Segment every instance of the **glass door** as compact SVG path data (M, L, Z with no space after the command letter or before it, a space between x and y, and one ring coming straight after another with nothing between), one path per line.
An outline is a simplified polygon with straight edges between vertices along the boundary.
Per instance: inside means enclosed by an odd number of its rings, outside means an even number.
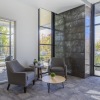
M94 51L94 58L95 56L94 61L94 74L98 76L100 76L100 3L96 3L98 4L95 4L95 17L94 15L95 19L95 23L94 27L95 31L94 30L95 34L94 32L95 36L95 37L94 41L95 39L94 43L95 41L94 45L95 44L94 48L95 46Z
M5 58L8 56L12 56L14 60L14 41L15 27L14 29L15 25L15 23L16 22L3 19L0 19L0 82L3 82L7 80L6 70L5 63Z
M52 17L51 19L52 13L51 12L43 9L39 9L39 60L43 62L45 69L42 70L43 74L44 73L48 71L48 60L51 58L52 54L52 31L51 27Z

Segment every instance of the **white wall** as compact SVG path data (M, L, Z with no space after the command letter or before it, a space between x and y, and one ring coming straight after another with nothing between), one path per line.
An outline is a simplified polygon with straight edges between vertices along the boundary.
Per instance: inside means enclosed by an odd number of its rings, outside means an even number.
M21 64L26 66L32 63L34 59L38 57L38 9L36 8L29 7L29 6L22 3L16 0L0 0L0 17L1 17L14 20L16 21L16 58Z

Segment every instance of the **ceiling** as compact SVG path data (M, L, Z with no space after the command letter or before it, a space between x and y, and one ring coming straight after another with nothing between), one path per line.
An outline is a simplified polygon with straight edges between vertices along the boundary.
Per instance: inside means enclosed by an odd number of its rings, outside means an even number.
M100 1L100 0L87 0L91 3L95 3Z
M76 7L84 4L84 1L83 3L84 0L18 0L21 1L31 6L39 8L43 8L50 11L57 13L60 13L68 10ZM99 1L100 1L100 0L87 0L91 3L95 3Z

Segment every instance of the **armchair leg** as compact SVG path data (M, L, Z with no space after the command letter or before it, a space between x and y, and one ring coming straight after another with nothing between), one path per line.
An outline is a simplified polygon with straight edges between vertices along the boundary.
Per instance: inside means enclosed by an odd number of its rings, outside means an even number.
M65 76L65 77L67 81L67 76Z
M10 84L8 84L7 90L9 90Z
M33 85L35 85L35 80L33 80Z
M24 87L24 93L26 93L27 87Z

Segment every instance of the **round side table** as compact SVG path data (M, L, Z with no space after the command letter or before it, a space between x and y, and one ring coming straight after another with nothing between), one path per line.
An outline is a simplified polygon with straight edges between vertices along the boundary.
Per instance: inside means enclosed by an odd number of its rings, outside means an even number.
M35 67L37 70L37 79L42 78L42 70L44 67L44 65L36 65L32 64L28 66L33 67ZM41 77L40 78L40 76L41 76Z

